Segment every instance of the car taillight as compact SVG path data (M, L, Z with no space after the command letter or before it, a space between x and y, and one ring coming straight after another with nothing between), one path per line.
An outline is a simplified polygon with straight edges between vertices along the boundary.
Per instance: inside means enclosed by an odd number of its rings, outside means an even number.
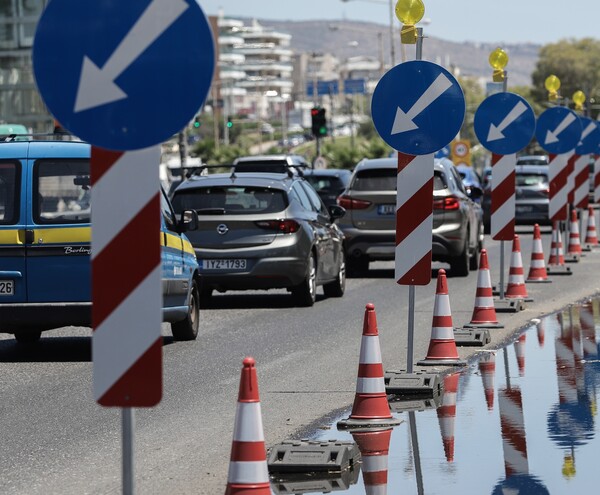
M341 206L347 210L358 209L366 209L372 203L364 200L359 200L351 197L351 196L344 195L337 198L337 205Z
M284 219L282 220L272 220L258 221L254 223L259 227L268 230L274 230L284 234L294 233L299 230L300 226L295 220L289 219Z
M444 198L438 199L433 200L433 210L455 210L459 209L460 205L458 198L454 196L449 196Z

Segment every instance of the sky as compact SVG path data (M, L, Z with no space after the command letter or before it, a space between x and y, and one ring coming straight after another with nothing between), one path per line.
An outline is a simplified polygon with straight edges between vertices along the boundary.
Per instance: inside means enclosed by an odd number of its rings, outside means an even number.
M532 42L538 44L555 43L562 39L591 37L600 39L600 0L423 0L425 7L425 19L430 19L430 23L424 26L424 34L447 40L460 42L465 41L500 43ZM206 15L215 15L222 9L226 17L253 17L259 19L288 20L338 20L342 19L373 22L390 26L390 0L197 0ZM399 29L400 22L393 13L394 26ZM391 0L394 6L397 0Z

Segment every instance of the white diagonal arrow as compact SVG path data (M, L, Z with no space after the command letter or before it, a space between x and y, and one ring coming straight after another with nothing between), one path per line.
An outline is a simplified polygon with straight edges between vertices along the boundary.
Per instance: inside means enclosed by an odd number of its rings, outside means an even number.
M545 144L548 144L558 142L558 135L566 129L570 124L574 122L577 117L570 111L564 118L554 131L548 130L546 136L545 140Z
M527 110L527 106L521 101L520 100L506 116L498 126L491 124L487 140L489 141L493 141L505 138L503 131L511 124L516 120Z
M391 132L392 135L412 130L419 128L412 120L423 111L447 90L452 86L451 82L442 72L433 82L414 104L408 112L404 113L400 107L398 107Z
M113 82L159 37L172 25L189 6L184 0L152 0L146 9L117 47L101 69L91 60L86 56L84 56L77 94L74 109L75 113L119 100L129 96Z
M589 122L587 127L583 130L581 137L581 138L578 144L581 145L587 136L595 129L596 125L594 122Z

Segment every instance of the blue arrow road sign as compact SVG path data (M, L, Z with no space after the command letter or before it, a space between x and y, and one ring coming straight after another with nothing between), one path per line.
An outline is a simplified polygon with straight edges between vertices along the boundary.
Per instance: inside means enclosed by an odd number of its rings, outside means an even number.
M382 139L394 149L407 154L416 155L423 155L435 152L450 142L459 132L465 113L465 100L461 87L453 76L443 67L427 61L410 61L398 65L386 72L377 85L372 98L372 118L375 126Z
M528 145L535 132L535 115L530 105L520 96L512 93L502 92L490 96L481 103L474 116L474 129L477 136L482 145L491 152L502 155L515 153Z
M213 36L205 15L195 0L132 0L121 2L110 0L83 1L79 0L51 0L39 21L33 45L33 64L36 82L45 103L56 119L74 134L96 146L117 150L130 150L148 147L166 141L189 123L203 104L210 86L215 65Z
M578 145L575 150L575 154L581 155L595 153L600 143L600 128L597 122L587 117L579 117L582 125L582 134Z
M565 107L554 107L544 111L538 118L535 134L540 146L549 153L558 154L569 152L577 146L581 137L582 131L582 126L579 117L571 110Z

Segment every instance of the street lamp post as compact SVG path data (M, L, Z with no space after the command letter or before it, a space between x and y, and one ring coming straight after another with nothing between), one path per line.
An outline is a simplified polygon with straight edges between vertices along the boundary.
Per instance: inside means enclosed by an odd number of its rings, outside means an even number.
M391 67L395 66L395 55L394 32L394 9L393 0L340 0L346 3L350 1L361 1L370 3L387 4L389 5L389 17L390 45Z

